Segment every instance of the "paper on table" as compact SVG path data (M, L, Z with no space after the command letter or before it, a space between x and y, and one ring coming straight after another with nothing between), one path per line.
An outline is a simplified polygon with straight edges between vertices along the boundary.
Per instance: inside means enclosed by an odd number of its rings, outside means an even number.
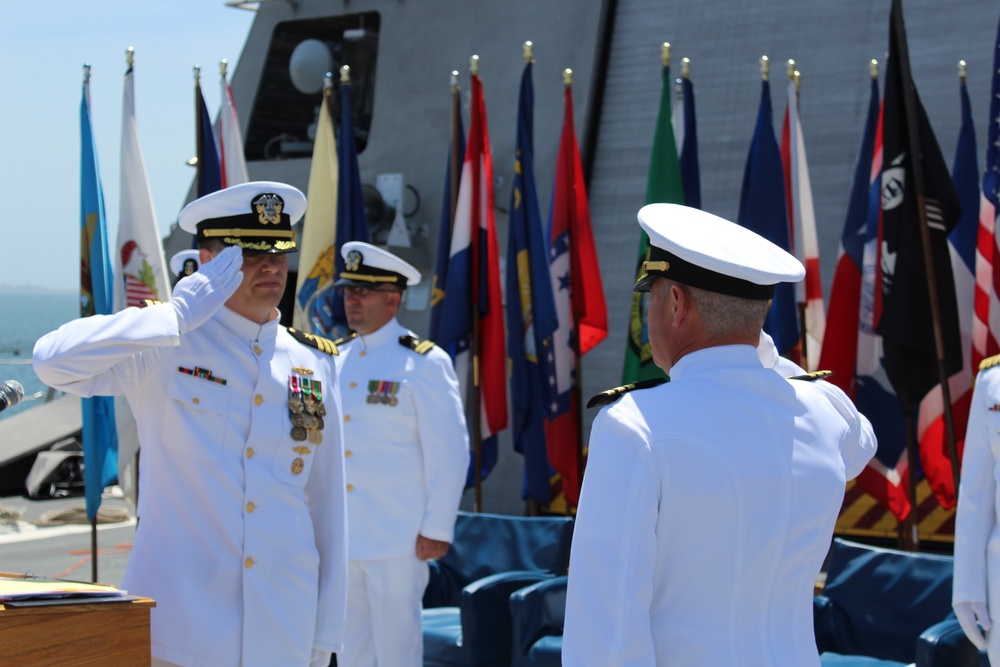
M110 585L88 583L45 578L16 578L0 576L0 602L19 600L76 597L113 597L125 595L123 591Z

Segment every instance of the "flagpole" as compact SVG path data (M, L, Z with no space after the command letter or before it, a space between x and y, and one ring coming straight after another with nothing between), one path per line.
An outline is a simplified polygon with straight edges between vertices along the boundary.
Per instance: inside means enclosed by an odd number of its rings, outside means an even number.
M900 64L909 149L913 163L914 186L916 197L919 227L922 245L932 323L943 412L956 492L959 487L959 474L950 389L946 365L939 299L934 264L931 253L930 231L927 218L924 176L915 93L908 56L908 49L901 4L898 11L892 11L895 28L894 32L900 57ZM915 548L919 548L915 479L916 447L908 427L908 452L910 476L910 501L913 514L912 537Z
M473 431L475 483L474 500L474 511L478 513L483 511L482 506L482 410L479 366L480 348L480 328L479 315L477 311L477 296L474 292L470 305L472 312L471 316L473 331L472 339L473 409ZM477 267L479 275L474 278L474 284L477 288L482 277L483 267L479 266L476 258L479 254L479 243L475 240L479 232L478 228L472 231L473 265ZM479 55L473 55L470 59L470 73L472 77L478 77L479 65ZM474 212L471 219L477 219ZM479 204L474 202L474 206Z
M458 78L460 73L456 70L452 70L450 83L451 89L451 124L450 128L451 138L450 183L450 225L453 229L460 183L461 167L464 156L458 154L458 146L460 139L458 130L460 109L459 88Z

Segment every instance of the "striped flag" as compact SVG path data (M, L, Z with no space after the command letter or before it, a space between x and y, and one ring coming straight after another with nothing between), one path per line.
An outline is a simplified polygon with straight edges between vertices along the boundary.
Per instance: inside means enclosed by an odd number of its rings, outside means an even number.
M590 218L589 207L573 120L572 85L566 84L564 92L564 120L558 153L549 222L549 242L551 282L555 295L558 327L553 340L556 398L552 405L546 427L549 461L562 479L562 490L567 503L574 506L578 503L582 473L580 469L581 447L579 386L576 369L579 359L607 336L607 311ZM669 104L670 89L667 77L666 96ZM676 149L671 145L669 155L676 158ZM664 117L669 128L669 111Z
M802 263L806 270L805 279L796 285L796 299L803 318L802 326L805 349L800 352L801 363L809 371L817 370L826 325L822 289L815 216L806 152L799 113L797 78L790 78L787 91L787 100L782 133L781 152L784 171L791 243L795 255Z
M222 60L220 71L220 98L221 102L219 143L220 149L220 180L222 189L249 181L248 173L243 146L243 139L232 89L227 79L226 70L226 61Z
M522 498L546 506L550 504L550 474L544 424L553 400L555 378L552 366L553 335L558 325L548 259L548 247L543 233L533 167L533 103L532 62L527 62L523 71L519 98L514 179L511 195L506 278L506 309L507 341L511 372L511 416L514 449L524 456Z
M976 265L976 320L973 331L974 349L972 360L973 368L977 368L982 358L1000 353L1000 299L1000 267L994 266L993 259L1000 256L1000 239L995 236L1000 230L1000 226L996 225L995 214L1000 206L1000 22L998 22L997 35L994 54L987 137L986 163L983 178L978 245L979 252Z
M472 74L470 91L470 127L457 200L441 316L438 345L456 345L455 367L460 378L468 378L470 342L477 372L472 375L478 382L478 418L480 426L477 438L480 450L471 463L467 484L476 485L476 459L479 459L479 480L489 474L497 460L497 434L507 427L506 376L506 359L495 218L492 163L483 90L479 75ZM473 316L479 321L473 328ZM478 336L472 339L474 330Z
M81 216L80 220L81 256L80 317L111 314L113 310L111 262L108 253L105 209L90 112L89 76L90 68L86 66L80 110L81 136ZM103 488L115 482L117 475L117 441L113 397L95 396L82 399L82 436L85 464L84 473L87 519L94 522L101 503Z
M961 125L953 164L952 177L961 205L962 214L948 238L963 351L963 368L949 378L952 417L957 451L961 452L970 410L973 378L978 365L971 365L975 288L975 268L977 241L979 230L979 203L981 199L974 126L965 78L960 79ZM949 509L955 507L957 498L947 432L943 412L943 400L940 384L927 394L920 403L918 417L918 434L921 463L930 488L941 506Z
M773 129L773 118L769 82L764 78L761 85L761 95L756 125L746 164L740 198L738 217L739 224L764 237L786 251L790 251L789 231L782 163L777 141ZM795 284L781 282L777 287L763 328L772 338L780 355L789 355L799 342L799 322L795 294Z
M121 141L119 221L116 250L113 254L114 277L113 311L117 312L127 307L138 306L146 299L165 301L170 299L170 285L136 122L134 91L134 70L130 63L124 76ZM129 405L125 397L115 397L116 430L118 435L118 479L125 496L133 502L137 501L137 454L139 447L137 428Z
M308 184L307 204L299 252L299 268L296 283L293 325L296 329L313 333L324 334L332 329L333 302L336 298L333 286L335 280L334 267L338 189L338 157L330 108L332 81L327 77L317 123Z

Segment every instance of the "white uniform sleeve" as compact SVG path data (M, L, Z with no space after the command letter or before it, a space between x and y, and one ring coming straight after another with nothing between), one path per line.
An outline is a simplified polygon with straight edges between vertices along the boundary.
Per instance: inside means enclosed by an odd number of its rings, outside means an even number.
M845 468L846 479L853 479L860 474L877 451L877 440L872 426L868 419L858 411L855 405L845 393L839 387L825 380L819 380L812 383L826 395L833 406L849 426L849 433L841 445L841 453Z
M313 523L320 560L319 591L314 644L313 648L331 652L343 651L347 590L347 526L342 415L340 396L334 362L329 360L329 391L325 392L323 403L327 406L323 444L315 448L317 458L305 487L306 497Z
M34 346L33 361L36 374L48 386L84 397L103 395L121 395L141 381L144 360L139 355L159 348L181 344L176 311L169 303L143 308L128 308L113 315L97 315L72 321L39 339Z
M448 542L452 541L455 521L469 466L469 437L458 382L449 357L438 347L427 353L414 379L418 383L414 396L416 406L417 426L423 460L426 503L419 533L426 538Z
M603 667L610 665L653 665L655 660L650 621L650 611L656 553L656 527L660 495L659 478L646 433L621 415L622 403L633 404L625 398L614 406L604 409L594 422L589 455L574 532L569 573L562 659L566 665Z
M1000 371L994 370L989 372L981 372L974 390L965 440L956 518L954 558L953 602L988 602L987 573L987 549L991 533L995 531L997 519L995 508L997 488L995 478L996 463L991 446L991 439L996 437L996 423L992 423L990 407L996 400Z

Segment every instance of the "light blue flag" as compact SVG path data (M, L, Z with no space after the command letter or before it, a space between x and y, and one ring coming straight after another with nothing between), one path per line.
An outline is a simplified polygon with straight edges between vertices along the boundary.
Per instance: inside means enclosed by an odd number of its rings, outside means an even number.
M80 109L81 131L81 268L80 314L84 317L96 314L109 314L113 313L112 292L112 270L107 248L107 234L104 204L90 115L89 84L89 68L87 66ZM103 488L117 481L117 441L113 397L98 396L82 399L83 427L84 471L87 519L93 522L100 506Z

